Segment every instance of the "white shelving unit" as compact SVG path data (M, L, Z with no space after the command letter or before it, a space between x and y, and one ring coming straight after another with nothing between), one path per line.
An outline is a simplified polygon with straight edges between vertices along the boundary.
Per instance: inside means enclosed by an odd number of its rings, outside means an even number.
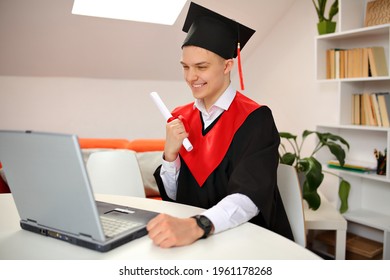
M316 75L318 83L331 83L330 89L338 92L337 104L338 108L338 124L321 124L316 128L320 131L328 131L344 137L350 143L350 149L347 155L348 160L368 162L375 163L374 149L390 151L390 128L366 126L352 124L352 94L367 92L390 92L390 76L379 77L338 79L326 80L326 50L333 48L359 48L377 46L384 46L387 64L389 68L390 24L368 27L364 27L366 0L339 0L338 29L336 33L316 37ZM349 210L344 215L348 222L348 230L378 241L383 242L383 259L390 259L390 163L388 158L386 175L369 174L331 170L337 172L351 183L351 189L349 199ZM328 152L318 153L318 159L325 165L331 159Z

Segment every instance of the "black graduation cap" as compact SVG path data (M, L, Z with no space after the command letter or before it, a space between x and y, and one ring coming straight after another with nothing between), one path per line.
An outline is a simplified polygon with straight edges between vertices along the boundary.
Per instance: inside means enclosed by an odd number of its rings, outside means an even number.
M186 38L184 41L183 46L192 45L201 47L209 50L217 54L226 59L235 58L237 55L237 44L240 43L241 50L255 32L254 30L243 25L235 21L199 5L193 2L191 2L185 22L182 30L188 33Z
M240 56L240 48L241 50L256 31L239 23L234 20L230 19L195 3L191 2L185 22L182 30L188 33L183 43L182 47L191 45L203 48L213 52L226 59L236 58L238 56L239 62L238 60L240 75L241 86L243 90Z

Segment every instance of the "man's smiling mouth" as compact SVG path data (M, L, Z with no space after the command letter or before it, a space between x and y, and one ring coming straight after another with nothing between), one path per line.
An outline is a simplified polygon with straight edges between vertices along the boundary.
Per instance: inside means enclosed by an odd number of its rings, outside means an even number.
M192 87L197 88L199 88L207 84L205 83L201 83L203 84L193 84Z

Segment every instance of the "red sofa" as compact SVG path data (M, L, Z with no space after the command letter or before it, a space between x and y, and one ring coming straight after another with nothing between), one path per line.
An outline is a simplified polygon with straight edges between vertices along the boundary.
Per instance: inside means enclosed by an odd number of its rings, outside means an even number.
M162 151L164 150L165 139L137 139L133 140L121 139L97 138L80 138L79 140L80 148L83 149L128 149L133 150L137 152Z

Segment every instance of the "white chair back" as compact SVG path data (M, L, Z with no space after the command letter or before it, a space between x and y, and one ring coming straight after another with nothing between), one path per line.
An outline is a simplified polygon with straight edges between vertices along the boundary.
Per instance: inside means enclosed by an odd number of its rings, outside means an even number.
M279 164L277 175L278 185L279 190L290 224L294 238L295 242L304 247L306 247L306 237L305 220L304 216L302 195L296 170L293 166L283 164Z
M145 197L145 191L141 173L136 156L136 152L129 150L114 150L112 151L103 151L92 153L89 157L87 163L87 168L90 180L94 193L109 194L130 196L141 197Z

